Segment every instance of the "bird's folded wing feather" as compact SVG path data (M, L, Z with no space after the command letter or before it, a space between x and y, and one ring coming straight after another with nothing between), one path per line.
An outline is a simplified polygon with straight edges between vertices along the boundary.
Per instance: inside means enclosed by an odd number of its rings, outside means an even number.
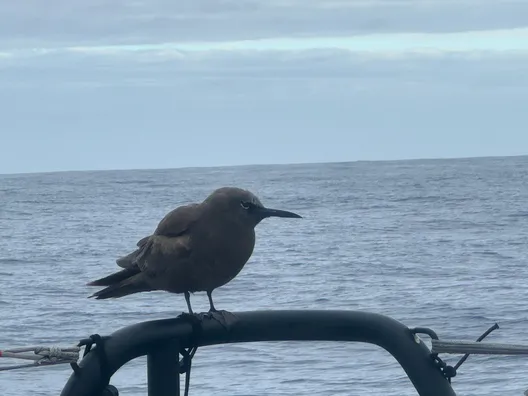
M189 231L199 218L200 212L200 204L188 204L190 205L181 206L168 213L159 223L154 233L156 235L161 235L169 237L174 237L179 236Z
M181 238L190 231L193 225L198 221L200 212L199 208L199 204L189 204L191 205L181 206L168 213L159 223L153 235L142 238L137 244L138 248L133 252L116 260L119 267L127 268L139 267L140 271L145 271L149 265L146 259L153 248L160 252L165 252L174 254L176 251L181 253L189 248L189 238ZM154 243L157 236L159 240Z

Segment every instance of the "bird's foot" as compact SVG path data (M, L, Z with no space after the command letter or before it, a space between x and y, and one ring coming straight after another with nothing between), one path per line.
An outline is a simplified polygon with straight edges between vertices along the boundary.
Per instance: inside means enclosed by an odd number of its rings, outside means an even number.
M183 312L177 317L183 319L189 323L193 326L193 330L196 326L200 326L201 324L202 319L200 314L197 314L191 311L191 313L185 312Z
M177 317L184 320L192 326L193 333L198 333L202 331L202 321L203 319L201 314L183 312Z
M212 319L218 321L223 327L227 329L239 320L233 313L223 310L217 310L213 308L209 310L209 312L201 314L203 318Z

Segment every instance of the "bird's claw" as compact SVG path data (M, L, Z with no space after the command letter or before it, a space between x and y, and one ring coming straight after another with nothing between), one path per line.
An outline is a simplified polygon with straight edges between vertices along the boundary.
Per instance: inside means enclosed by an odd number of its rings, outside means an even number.
M195 318L196 316L197 315L193 312L183 312L177 317L184 318Z
M213 309L215 310L209 310L209 312L200 314L201 318L204 319L215 320L221 324L224 328L229 329L229 327L235 323L239 319L234 314L228 311L223 310L219 310Z
M184 312L182 312L178 317L182 319L186 320L194 326L192 327L201 325L201 318L199 314Z
M178 317L187 320L192 324L196 325L200 324L204 319L211 320L215 320L220 323L223 327L227 329L231 326L238 320L237 316L230 312L225 310L210 309L208 312L202 313L194 313L182 312Z

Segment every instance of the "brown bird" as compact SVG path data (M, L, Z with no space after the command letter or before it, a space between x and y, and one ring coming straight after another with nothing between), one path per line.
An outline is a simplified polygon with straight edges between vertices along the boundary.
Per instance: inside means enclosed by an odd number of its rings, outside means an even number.
M179 207L170 212L161 220L153 234L141 239L137 244L137 250L115 261L122 270L87 284L91 286L108 286L90 296L98 299L117 298L136 293L157 290L162 290L173 293L184 293L189 313L193 313L190 302L190 293L206 291L210 306L209 312L216 312L212 297L213 290L231 281L242 269L252 254L255 242L255 228L264 218L271 217L301 218L301 216L287 211L265 208L257 197L249 191L231 187L224 187L214 191L200 204L195 203Z

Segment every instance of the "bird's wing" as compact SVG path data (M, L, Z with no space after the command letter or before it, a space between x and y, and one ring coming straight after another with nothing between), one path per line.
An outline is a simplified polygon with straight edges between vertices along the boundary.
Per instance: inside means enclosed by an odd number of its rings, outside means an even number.
M190 205L181 206L168 213L159 223L154 233L156 235L162 235L168 237L176 237L188 232L197 221L200 215L200 204L188 204ZM138 243L141 243L144 238Z
M149 236L143 238L138 241L136 246L141 248L141 247L145 245L145 244L148 240L151 237Z
M176 237L168 237L161 235L154 235L150 238L148 243L135 260L136 265L142 272L155 277L166 272L172 266L179 266L187 262L187 260L192 253L190 235L184 234Z
M176 251L182 252L189 248L189 238L178 238L186 235L191 229L194 224L198 221L200 213L199 204L188 204L190 205L181 206L168 213L159 223L153 235L148 236L143 238L137 242L138 249L127 255L116 260L119 267L126 268L130 268L139 267L140 271L145 271L148 265L146 258L153 247L155 237L165 237L163 244L167 246L173 242ZM171 242L165 238L176 238Z

